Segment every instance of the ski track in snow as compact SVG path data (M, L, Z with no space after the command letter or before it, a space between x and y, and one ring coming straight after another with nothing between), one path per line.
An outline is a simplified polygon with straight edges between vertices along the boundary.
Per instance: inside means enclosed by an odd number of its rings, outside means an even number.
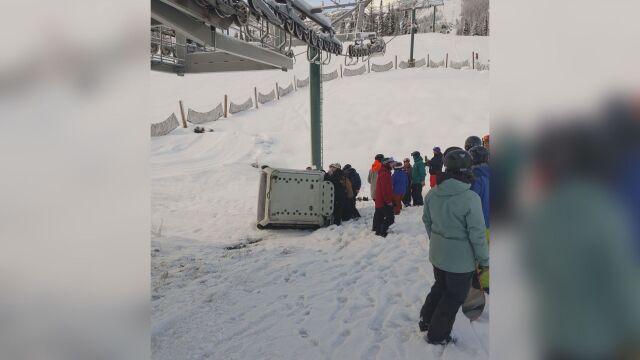
M428 258L428 241L421 219L421 208L404 209L386 238L376 237L370 230L374 210L372 202L357 203L363 218L314 231L298 230L256 230L255 221L259 171L249 165L254 162L278 167L305 168L309 157L308 93L300 90L276 102L236 116L204 125L215 132L194 135L191 129L178 129L166 136L151 139L151 180L152 240L151 266L152 306L151 347L154 359L393 359L437 358L417 328L419 312L434 276ZM366 178L373 154L380 152L402 158L417 149L430 155L430 147L460 145L469 134L487 134L489 113L488 74L469 70L409 69L336 80L323 84L324 162L352 163L364 180L360 196L370 196ZM486 359L489 346L489 308L473 326L460 312L453 331L459 342L444 349L442 359ZM151 83L178 84L175 88L158 87L153 98L166 104L183 97L188 104L211 94L202 75L168 79L164 73ZM417 49L430 48L432 54L444 52L445 36L418 36ZM453 42L466 46L460 53L489 47L487 38L457 39ZM400 36L390 44L388 54L404 52L409 38ZM233 74L215 74L212 92L220 91L216 85ZM251 77L234 75L244 88L253 86ZM292 72L301 75L309 67L300 60ZM226 251L224 247L246 243L244 248ZM167 106L153 109L157 113L167 111ZM273 75L261 74L263 80Z

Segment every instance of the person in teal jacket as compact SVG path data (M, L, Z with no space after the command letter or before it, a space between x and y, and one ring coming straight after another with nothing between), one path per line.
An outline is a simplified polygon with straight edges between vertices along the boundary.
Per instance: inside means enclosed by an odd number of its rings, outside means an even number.
M434 344L445 344L452 341L451 332L457 312L464 301L470 288L473 275L479 265L480 271L489 271L489 255L485 232L486 228L483 215L481 201L478 195L470 189L473 178L471 154L461 149L452 151L445 156L445 173L438 179L438 184L427 193L424 200L423 220L429 239L429 260L433 266L435 281L421 310L419 326L421 331L427 331L427 342Z
M415 206L420 206L424 205L422 195L422 190L425 184L426 171L424 163L419 151L415 151L411 154L414 160L414 164L412 168L411 181L411 189L413 204Z

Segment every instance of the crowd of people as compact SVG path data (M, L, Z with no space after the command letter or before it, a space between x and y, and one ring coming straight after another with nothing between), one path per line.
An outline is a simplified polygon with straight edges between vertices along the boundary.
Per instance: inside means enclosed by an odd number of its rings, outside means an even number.
M467 137L463 148L452 146L442 152L439 146L433 147L433 157L423 157L419 151L412 151L411 157L399 162L382 154L376 154L367 177L375 207L372 228L376 235L386 237L391 226L404 207L416 206L423 207L422 221L430 240L429 260L433 266L435 281L421 309L419 325L420 331L427 332L426 339L431 344L446 344L452 341L451 332L456 315L463 304L471 285L489 292L489 184L490 178L489 155L489 134L481 138L477 136ZM342 221L360 217L356 204L356 198L361 188L360 175L349 164L342 167L337 162L329 166L325 179L332 182L335 190L334 207L334 224L340 225ZM426 185L427 167L429 176L429 190L423 198L423 190Z
M329 166L329 170L325 174L325 180L331 182L334 187L334 198L333 223L337 225L341 225L342 221L353 219L357 219L361 217L359 212L356 207L356 200L361 188L361 178L357 171L349 164L342 166L338 163L334 163Z

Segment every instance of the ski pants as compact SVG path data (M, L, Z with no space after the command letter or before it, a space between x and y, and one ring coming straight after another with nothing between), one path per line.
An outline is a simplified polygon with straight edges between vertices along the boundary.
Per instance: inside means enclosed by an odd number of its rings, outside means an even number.
M355 203L355 197L353 198L348 198L348 196L345 200L345 204L343 205L342 212L342 221L346 221L352 219L354 215Z
M425 302L421 309L420 316L424 322L429 325L428 334L427 334L429 341L438 342L445 340L450 334L457 314L461 306L464 302L470 288L474 272L464 273L453 273L442 270L434 266L434 272L435 282L426 298Z
M421 183L416 183L418 184L413 184L411 185L411 189L413 204L415 206L422 206L423 204L422 189L423 187Z
M408 185L407 190L402 199L403 204L404 202L405 207L409 207L411 204L411 196L412 198L411 191L411 186L409 186Z
M356 198L359 192L359 190L355 190L357 191L354 191L354 196L351 200L350 198L351 204L352 218L356 219L361 217L361 216L356 206Z
M403 194L393 194L392 196L394 205L393 208L394 215L399 215L401 211L402 207L402 202Z
M374 214L372 231L376 231L376 235L385 236L387 235L387 231L389 227L394 221L393 206L386 205L381 208L376 208Z
M334 197L334 204L333 219L333 223L336 225L341 225L343 216L343 209L346 204L344 203L346 199L346 195L345 197Z

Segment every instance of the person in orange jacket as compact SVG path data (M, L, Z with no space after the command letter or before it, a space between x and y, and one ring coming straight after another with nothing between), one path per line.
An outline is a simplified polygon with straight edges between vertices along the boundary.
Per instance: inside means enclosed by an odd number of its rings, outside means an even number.
M382 161L384 158L384 154L377 154L369 172L367 180L370 185L371 198L375 201L376 193L376 181L378 172L382 166Z

